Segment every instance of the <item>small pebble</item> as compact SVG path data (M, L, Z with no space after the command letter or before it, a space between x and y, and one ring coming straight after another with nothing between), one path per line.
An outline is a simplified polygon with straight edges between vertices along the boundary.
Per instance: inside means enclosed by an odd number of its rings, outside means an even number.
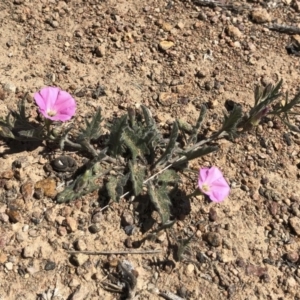
M212 206L209 210L209 219L211 222L215 222L218 218L218 215L216 211Z
M65 236L67 233L67 229L63 226L59 226L57 230L57 233L61 236Z
M67 229L71 231L71 232L75 232L77 229L77 222L74 218L70 217L65 218L65 221L64 221L67 226Z
M54 178L49 178L42 180L38 181L35 185L35 189L39 188L43 189L44 193L44 195L51 198L55 198L56 194L57 196L56 186L56 182Z
M214 247L217 247L221 245L222 243L222 239L220 235L221 234L219 234L215 232L210 232L204 235L205 240L209 243L207 244L209 244Z
M90 225L88 229L89 229L90 232L94 234L100 231L101 230L100 226L99 226L95 224L91 225Z
M76 250L83 251L87 249L86 243L82 240L80 239L76 241L74 246Z
M24 200L27 201L31 200L33 196L34 192L34 183L32 181L28 181L23 184L22 185L20 189Z
M267 11L268 10L262 9L255 9L257 10L253 10L251 14L251 18L253 22L260 24L264 23L269 22L271 21L271 17Z
M34 257L34 253L35 251L32 247L28 246L24 248L23 249L22 254L24 258L32 258Z
M70 259L73 264L77 266L80 266L84 264L89 258L90 257L84 254L80 253L79 254L73 255L72 255Z
M165 51L173 47L174 46L174 42L170 41L168 41L164 40L164 41L159 42L159 48L164 51Z
M300 236L300 218L296 217L293 217L289 219L289 223L290 225L294 230L297 235Z
M123 215L122 213L121 221L121 225L124 227L129 225L133 225L134 221L134 219L132 213L129 211L124 211Z
M286 255L286 259L291 262L294 263L296 263L299 259L299 254L295 251L290 251L292 252L288 252Z
M195 268L193 264L188 264L185 270L186 275L188 276L192 274L194 272Z
M9 262L5 263L5 268L9 271L11 271L13 268L13 263L12 262Z
M44 270L47 271L54 270L56 266L56 263L52 261L48 260L45 265Z

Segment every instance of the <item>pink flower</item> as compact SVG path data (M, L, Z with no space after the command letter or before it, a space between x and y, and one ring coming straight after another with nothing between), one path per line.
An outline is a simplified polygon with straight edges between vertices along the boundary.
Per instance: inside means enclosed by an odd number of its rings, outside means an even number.
M214 166L210 168L204 168L200 169L198 181L198 185L200 190L205 194L214 202L221 202L225 200L228 196L230 191L230 188L227 182L224 178L222 172L216 167Z
M33 95L36 103L39 107L40 112L42 113L45 118L55 121L65 121L70 120L75 113L76 109L76 103L70 94L65 91L63 91L56 87L46 87L37 92Z

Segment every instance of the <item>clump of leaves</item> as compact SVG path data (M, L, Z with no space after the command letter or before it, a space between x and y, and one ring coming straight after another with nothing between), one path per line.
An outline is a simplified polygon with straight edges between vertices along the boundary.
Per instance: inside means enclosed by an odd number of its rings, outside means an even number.
M269 115L275 117L279 118L290 130L294 131L299 132L299 128L291 123L289 116L294 115L299 113L294 111L300 102L300 91L290 100L288 98L288 93L286 93L283 101L277 101L283 96L280 90L282 86L283 80L279 80L275 85L269 84L265 87L257 86L255 87L254 96L254 105L249 112L244 115L238 127L242 128L244 132L250 130L259 124L263 118Z
M110 201L117 201L121 198L131 193L136 197L146 195L160 215L160 223L158 228L154 233L169 228L174 222L170 208L172 204L171 191L179 180L178 173L186 167L189 161L211 153L219 149L218 140L225 138L232 140L241 133L245 133L257 125L266 115L272 115L280 118L290 129L299 131L297 127L290 123L289 116L296 113L293 109L300 103L300 92L290 101L286 93L285 102L279 102L282 79L275 86L269 85L264 88L256 86L254 94L254 105L247 114L243 112L241 105L234 105L230 112L225 111L220 129L204 137L202 127L207 114L207 109L205 105L201 107L197 121L193 124L189 124L181 120L175 120L170 128L169 135L163 134L157 125L149 109L143 105L138 109L130 109L123 115L106 124L105 131L102 126L103 121L100 108L96 111L95 115L88 121L79 130L67 125L59 126L59 123L47 123L43 125L31 122L26 114L25 97L20 103L17 112L13 111L4 119L0 119L0 137L21 140L49 140L57 142L62 149L66 146L71 147L89 154L92 158L84 169L65 190L58 194L57 203L72 201L86 194L101 188L99 182L104 183ZM104 150L98 150L95 144L101 138ZM185 249L185 241L180 249Z

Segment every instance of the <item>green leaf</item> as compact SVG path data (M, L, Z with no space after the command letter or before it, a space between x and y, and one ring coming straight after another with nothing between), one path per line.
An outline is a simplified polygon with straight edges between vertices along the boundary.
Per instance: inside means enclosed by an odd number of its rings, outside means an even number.
M241 120L243 115L242 114L242 110L241 106L235 104L230 114L228 116L225 112L224 115L224 120L221 128L218 132L217 135L222 134L220 133L226 132L232 140L237 134L237 129L236 131L237 126Z
M22 130L18 131L19 139L17 136L16 139L30 141L36 141L40 140L40 135L41 137L42 132L41 128L37 128L37 129L26 130Z
M165 184L176 183L179 181L180 177L174 170L168 169L158 175L157 180L159 182L161 182Z
M145 178L146 168L138 165L138 164L131 161L128 162L128 163L130 171L130 175L131 179L133 185L134 195L137 196L140 194L141 194L143 186L143 182Z
M56 200L57 203L63 203L73 201L87 194L99 189L99 184L97 180L111 171L111 168L105 170L100 163L100 162L105 156L106 149L102 150L98 156L93 159L89 161L83 166L81 167L82 171L70 185L65 188L62 192L57 195Z
M260 86L256 86L254 93L255 100L255 104L253 108L255 108L259 105L261 106L256 111L260 111L263 107L268 105L281 95L279 92L283 82L282 78L274 86L271 84L267 85L264 89Z
M182 155L182 159L178 160L180 161L175 161L172 165L172 167L175 167L185 163L189 161L209 154L219 149L219 146L202 146L201 148L197 148L189 151L184 152L180 152L180 155Z
M190 137L188 141L188 144L195 144L197 142L197 138L198 132L205 117L207 110L206 106L204 105L202 105L201 108L200 113L195 126L194 125L193 130Z
M106 190L107 188L108 194L109 196L112 201L117 202L118 200L116 189L117 189L118 182L118 178L114 176L110 176L106 185Z
M195 234L192 234L191 236L186 239L177 240L177 246L178 248L177 253L177 257L179 261L181 260L183 255L188 248L189 246L190 241L194 238Z
M128 172L126 175L120 177L110 176L109 179L108 183L106 185L106 189L107 187L108 194L112 201L117 202L119 201L124 192L124 187L126 184L130 175Z
M86 124L85 128L81 128L81 130L77 138L79 140L77 141L85 140L89 141L98 139L100 137L101 133L101 125L102 119L101 112L101 108L98 108L95 114L90 122L86 119L85 122Z
M159 145L162 139L162 134L158 131L155 120L153 118L151 113L149 109L143 105L141 105L142 110L144 118L146 124L145 131L143 137L143 138L146 142L150 153L150 157L151 164L155 159L156 151L155 151L157 146Z
M176 142L178 135L179 130L177 122L175 121L173 124L172 130L170 134L170 137L169 142L164 153L162 155L157 161L154 165L156 165L155 166L164 164L169 159L173 152L176 144Z
M123 135L123 140L125 145L127 146L131 153L133 162L134 161L136 161L136 158L139 157L144 161L145 161L144 156L150 153L149 152L149 151L144 140L138 136L138 133L133 131L133 130L128 127L127 126L124 130Z
M191 134L193 130L192 124L191 126L190 124L186 122L181 119L178 119L177 121L179 129L183 131L184 132Z
M145 121L148 127L154 126L155 128L156 126L156 124L152 116L151 112L146 106L142 105L141 106L143 113Z
M83 174L79 175L74 181L74 182L67 187L61 192L57 195L56 200L57 203L64 203L68 202L73 201L81 197L98 189L99 189L99 184L96 183L96 178L97 180L100 176L105 174L105 170L102 174L97 173L96 175L93 171L93 168L89 168L85 170Z
M162 186L158 188L155 188L153 184L150 182L148 182L148 193L151 201L160 215L162 224L166 224L169 221L171 213L170 212L170 208L171 202L169 198L168 193L166 186Z
M125 129L128 125L127 120L127 115L123 115L123 116L115 120L111 128L111 130L108 143L109 147L109 153L114 157L116 157L122 153L123 147L123 133Z
M11 130L6 126L3 126L1 123L0 126L0 136L2 136L4 138L8 138L15 139L15 137Z

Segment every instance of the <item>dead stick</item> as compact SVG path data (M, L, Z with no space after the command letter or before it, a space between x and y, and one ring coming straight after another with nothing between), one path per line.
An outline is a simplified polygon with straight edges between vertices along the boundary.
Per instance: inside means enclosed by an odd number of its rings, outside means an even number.
M300 28L295 26L292 26L284 24L273 24L270 26L264 26L270 30L275 31L282 33L284 33L292 35L296 34L300 34Z
M152 254L161 253L161 250L136 250L134 251L66 251L70 254L80 254L78 253L89 255L103 255L120 254Z

